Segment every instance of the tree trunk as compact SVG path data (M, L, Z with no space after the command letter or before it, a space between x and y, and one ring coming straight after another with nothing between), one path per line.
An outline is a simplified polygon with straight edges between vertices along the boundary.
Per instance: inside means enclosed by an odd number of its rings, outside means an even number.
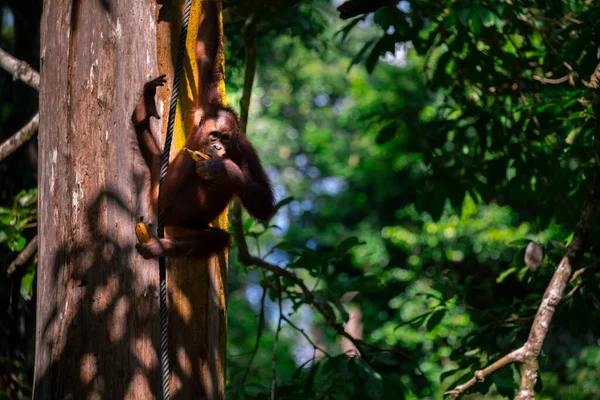
M227 314L226 301L228 253L226 251L207 260L193 261L178 259L168 260L168 281L171 304L169 335L171 348L171 366L172 372L171 389L178 399L225 399L225 375ZM193 110L197 102L199 83L198 68L195 57L197 34L200 21L201 2L193 0L186 45L186 52L179 95L179 108L176 120L171 160L184 145L187 136L193 127ZM177 47L180 36L182 12L185 0L175 0L176 7L164 5L160 12L158 34L159 69L161 73L166 73L168 77L173 76ZM228 230L227 212L225 212L211 225ZM170 101L169 93L165 91L160 93L166 109ZM167 119L166 114L162 121L162 131L166 133ZM224 60L223 55L219 55L216 60ZM221 87L225 99L223 81Z
M36 399L152 399L160 397L160 381L158 289L158 265L156 261L145 261L136 253L134 227L140 216L151 222L157 218L150 213L147 174L129 118L145 81L165 73L172 84L173 67L181 23L182 0L175 1L161 7L144 0L115 1L111 0L45 0L42 21L39 156L39 237L38 294L34 395ZM169 262L168 272L170 323L171 390L173 399L206 398L224 398L226 311L224 290L226 286L226 259L225 254L203 263ZM182 138L189 129L189 119L197 85L185 79L197 80L195 59L185 61L173 156L182 144ZM158 102L162 119L153 126L155 134L166 126L169 90L162 88ZM188 38L188 52L193 55L199 16L199 2L195 2Z

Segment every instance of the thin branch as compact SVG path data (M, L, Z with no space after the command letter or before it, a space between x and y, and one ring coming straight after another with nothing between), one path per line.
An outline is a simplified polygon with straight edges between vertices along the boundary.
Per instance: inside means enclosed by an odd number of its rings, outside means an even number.
M554 79L542 77L537 75L533 75L533 79L545 84L560 84L565 82L569 80L569 75L566 75L560 78Z
M240 118L241 130L243 134L247 134L247 126L251 94L256 71L257 57L256 32L256 19L254 15L251 15L247 20L242 30L242 37L244 41L245 59L245 70L243 92L240 102Z
M240 104L240 123L242 134L246 134L246 129L248 120L250 101L256 67L256 39L255 20L253 15L245 26L243 34L245 46L245 66L246 64L244 79L243 92ZM233 208L232 223L234 229L234 233L238 247L238 260L245 265L249 264L241 259L249 254L248 245L243 230L242 209L240 201L238 197L234 202Z
M581 268L574 272L569 282L570 284L574 282L579 279L575 286L571 289L567 295L565 295L564 300L571 298L579 289L585 285L587 279L593 275L599 264L595 263L588 267Z
M39 113L35 113L37 114L23 127L6 141L0 145L0 162L6 158L33 137L37 131L39 124Z
M323 348L314 343L312 339L308 336L304 330L296 326L290 319L283 315L282 317L284 321L301 334L312 346L315 351L318 350L328 357L332 357Z
M571 72L573 73L574 71L573 67L568 63L565 61L563 61L563 65Z
M529 102L527 99L527 98L521 89L519 87L518 91L521 99L526 106L529 106ZM542 132L542 130L541 125L537 116L533 116L532 118L537 127L540 132ZM533 110L529 110L530 115L532 111Z
M355 338L347 332L345 330L342 324L337 322L319 302L315 298L313 294L308 288L302 279L292 272L253 256L249 254L242 254L238 253L238 260L246 265L253 265L271 272L275 275L284 277L288 279L298 286L305 298L305 301L323 317L326 323L340 335L351 341L362 353L361 348L366 347L382 352L390 352L404 358L413 359L408 354L396 349L392 349L384 348L360 339ZM234 229L236 235L240 229ZM241 241L236 237L238 243Z
M259 317L256 340L254 348L252 352L252 355L249 361L244 375L240 384L243 385L246 379L250 369L259 347L260 341L262 335L264 324L264 309L267 290L266 285L263 289L263 293L261 299Z
M583 24L583 21L575 19L575 18L569 16L565 16L565 19L569 20L569 21L574 23L577 24Z
M445 395L452 395L457 398L477 383L481 383L489 376L498 370L515 362L522 362L524 353L525 352L524 347L522 347L501 358L482 370L475 371L473 376L470 380L463 384L458 386L454 389L446 392Z
M281 291L278 297L279 312L279 316L276 333L275 334L273 349L272 366L272 379L271 400L276 400L278 396L277 395L277 376L276 365L277 351L279 336L282 326L282 319L284 318L282 308L282 296ZM281 284L279 276L276 281L277 287L281 290Z
M7 270L7 276L9 277L15 272L17 268L23 265L28 262L30 258L34 255L38 248L38 236L36 235L27 245L24 249L9 266Z
M573 297L576 292L582 287L583 283L583 281L579 281L567 294L564 298L565 300L570 298Z
M313 349L313 357L308 359L298 366L297 365L296 369L292 375L292 379L296 378L298 375L302 370L305 367L310 363L313 363L314 366L316 359L316 349ZM309 379L305 380L308 381L308 380Z
M569 282L570 283L572 283L584 273L586 272L587 268L588 267L583 267L574 272Z
M14 80L20 80L24 83L37 90L39 90L40 78L39 73L36 71L27 63L14 57L0 48L0 67L12 74Z

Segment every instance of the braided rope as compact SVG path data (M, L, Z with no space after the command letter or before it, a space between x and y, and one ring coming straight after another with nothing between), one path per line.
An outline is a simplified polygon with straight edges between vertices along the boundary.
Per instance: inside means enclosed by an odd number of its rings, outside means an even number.
M182 68L189 21L192 2L192 0L186 0L183 16L182 26L174 75L174 79L169 111L168 124L161 164L159 185L157 234L159 238L164 238L164 223L161 202L162 186L168 170L171 144L173 135ZM166 261L165 257L159 257L159 280L160 284L159 291L160 315L160 352L162 375L162 386L163 400L170 400L170 366L169 357L168 334L167 287L166 274Z

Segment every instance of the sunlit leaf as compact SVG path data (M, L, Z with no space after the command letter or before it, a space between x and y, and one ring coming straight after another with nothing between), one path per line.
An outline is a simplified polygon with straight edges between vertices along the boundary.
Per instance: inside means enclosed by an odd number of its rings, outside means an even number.
M18 235L13 238L7 242L8 247L13 251L18 252L22 251L25 247L26 241L24 237L20 235Z

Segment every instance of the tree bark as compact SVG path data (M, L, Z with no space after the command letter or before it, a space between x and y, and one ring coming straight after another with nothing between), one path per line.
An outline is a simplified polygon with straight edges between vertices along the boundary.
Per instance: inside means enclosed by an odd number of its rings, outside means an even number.
M164 73L172 80L184 0L169 2L161 7L144 0L117 1L99 0L82 1L45 0L42 20L39 158L39 247L37 322L34 394L36 399L154 399L160 395L158 284L158 265L156 261L145 261L136 253L134 227L140 216L151 222L156 222L148 203L148 177L130 122L130 116L145 81ZM173 399L206 398L224 398L226 315L226 256L222 254L204 263L169 262L168 273L170 317L170 357L172 370L171 387ZM190 127L190 119L197 88L194 52L200 4L195 2L188 38L188 51L193 57L185 59L174 147L179 150ZM162 89L157 100L162 119L154 122L154 132L165 131L170 90ZM227 227L225 216L218 222Z
M207 260L168 259L168 282L171 304L169 335L171 350L171 367L172 371L171 388L174 398L189 399L193 398L218 399L225 399L225 376L227 317L227 305L226 296L227 282L228 252L226 251ZM176 120L171 155L171 161L184 145L187 135L191 132L194 122L194 109L197 103L198 88L203 86L199 81L198 69L195 53L202 2L193 1L186 44L186 51L179 95L179 108ZM186 0L175 0L173 5L164 5L160 11L158 31L159 70L169 77L173 76L177 47L180 35L183 6ZM228 230L227 210L211 225ZM164 91L159 94L167 108L170 93ZM162 133L166 132L167 118L162 118ZM225 83L221 81L222 98L225 98ZM224 61L224 54L219 54L217 60Z

